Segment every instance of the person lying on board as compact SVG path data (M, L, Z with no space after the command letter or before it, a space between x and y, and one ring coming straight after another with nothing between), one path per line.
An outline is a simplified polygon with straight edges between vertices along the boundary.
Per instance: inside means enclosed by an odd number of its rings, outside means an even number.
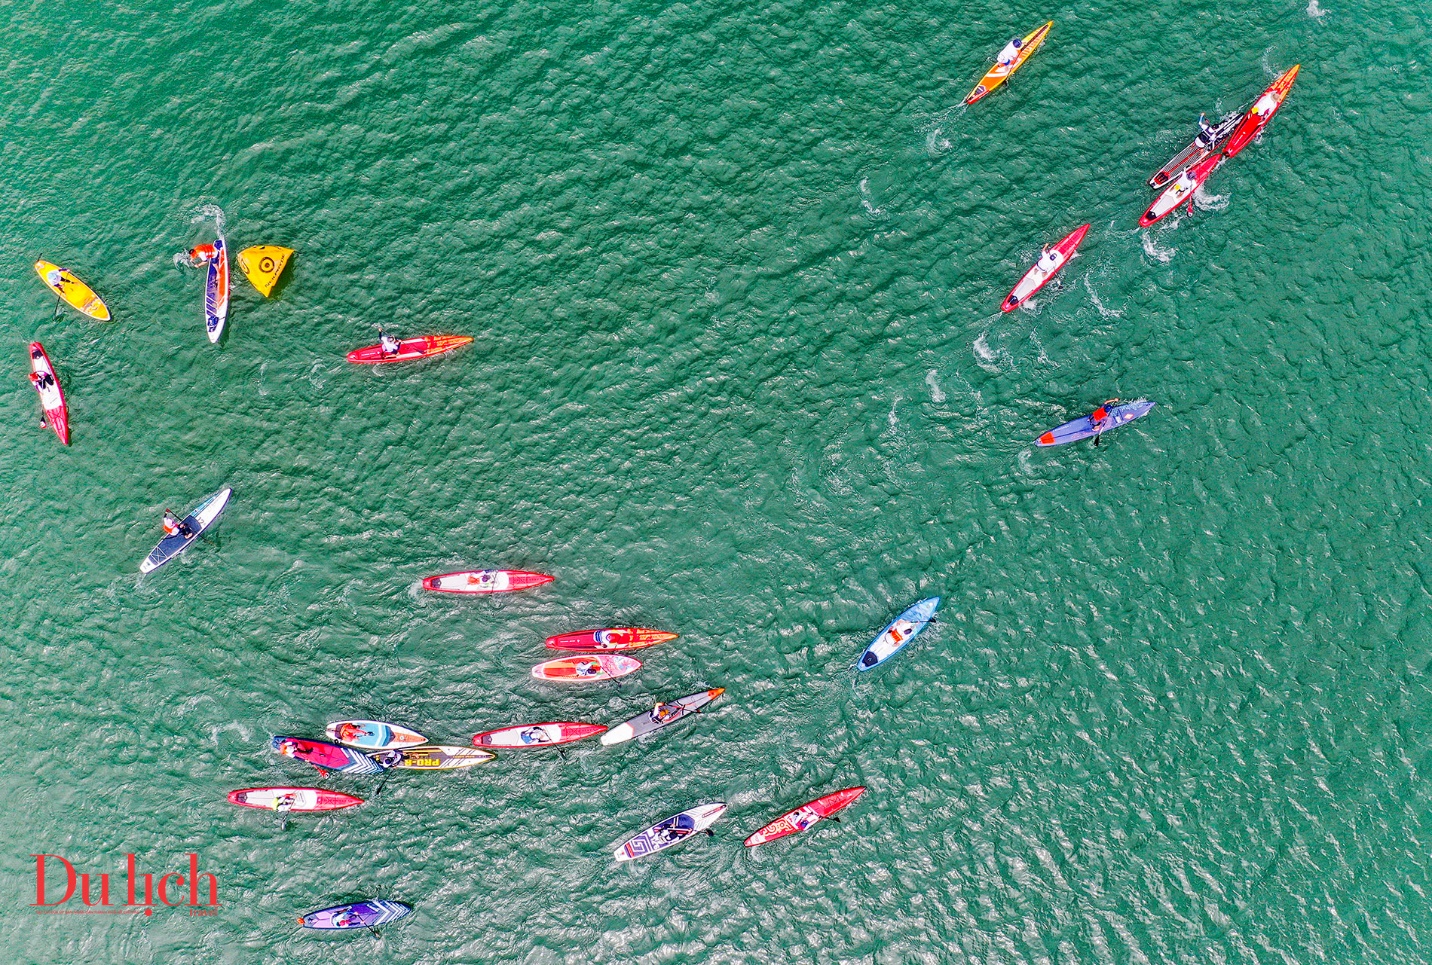
M363 738L375 736L369 728L345 721L337 730L337 736L340 741L346 743L354 743Z
M520 739L525 744L532 744L549 743L551 739L542 727L531 727L520 732Z
M215 244L201 244L189 250L187 254L190 267L201 267L214 260L218 255L218 250Z

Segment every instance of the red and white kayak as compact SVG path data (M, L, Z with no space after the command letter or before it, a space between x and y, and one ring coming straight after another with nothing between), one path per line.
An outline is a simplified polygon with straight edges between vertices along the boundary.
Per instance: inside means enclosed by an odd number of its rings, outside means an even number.
M1198 187L1203 184L1225 157L1220 154L1213 154L1182 174L1161 193L1141 217L1139 221L1139 227L1149 227L1176 209L1182 204L1191 200Z
M467 336L445 335L430 335L401 340L399 344L399 351L390 355L384 355L381 344L368 346L349 352L346 357L348 362L358 364L375 364L415 360L440 355L472 342L474 338Z
M1223 158L1233 158L1263 131L1281 106L1295 80L1301 65L1295 65L1275 80L1262 94L1231 135L1223 152Z
M745 847L755 847L806 830L822 819L830 817L854 803L867 789L863 786L856 786L831 793L809 802L781 816L763 827L744 840Z
M548 661L533 667L531 673L534 678L553 681L574 682L594 682L614 679L633 673L642 666L641 661L618 654L588 654Z
M31 383L37 390L47 423L55 432L63 444L69 445L69 434L66 404L62 390L49 359L39 341L30 343L29 350L32 368Z
M504 728L475 734L472 739L472 744L477 747L501 749L527 749L556 746L581 740L604 733L607 729L606 725L576 722L545 722Z
M1044 287L1068 262L1081 243L1090 227L1088 223L1067 235L1056 244L1052 250L1058 254L1059 260L1053 269L1045 271L1038 262L1026 272L1001 305L1001 311L1007 313L1012 311Z
M364 803L363 799L344 793L322 789L302 787L258 787L231 791L227 796L230 803L243 807L282 812L317 812L335 810L351 807Z
M454 593L481 594L520 591L543 585L554 581L554 576L530 571L486 569L488 570L462 571L423 578L422 586L425 590Z
M550 649L580 652L592 652L634 650L653 646L679 638L677 633L646 628L623 627L587 630L565 633L546 638L546 647Z

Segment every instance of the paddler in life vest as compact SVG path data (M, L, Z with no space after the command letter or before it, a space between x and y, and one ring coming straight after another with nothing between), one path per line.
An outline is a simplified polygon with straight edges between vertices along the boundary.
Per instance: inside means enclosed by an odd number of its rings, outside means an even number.
M163 529L166 536L180 536L186 539L193 535L192 529L180 518L170 510L165 509L163 520Z
M1118 397L1106 401L1090 415L1091 427L1095 433L1094 446L1098 446L1101 434L1107 428L1110 417L1108 407L1119 403Z
M401 351L400 341L380 328L379 328L381 352L386 356L391 356L396 355Z
M187 251L190 267L200 267L207 264L218 256L218 250L215 244L201 244Z
M1022 38L1015 37L1000 52L997 57L997 61L998 65L1007 68L1013 65L1018 58L1023 44Z

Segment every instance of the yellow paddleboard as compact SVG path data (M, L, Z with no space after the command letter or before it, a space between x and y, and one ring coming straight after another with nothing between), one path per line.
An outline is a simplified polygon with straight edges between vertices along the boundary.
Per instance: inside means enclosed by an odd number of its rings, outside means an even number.
M1006 66L996 63L963 102L967 105L976 103L1001 85L1030 58L1041 45L1053 25L1053 20L1026 35L1022 40L1021 48L1018 56L1012 64Z
M40 259L34 266L37 273L49 288L66 302L85 315L100 321L108 321L111 317L109 310L97 294L69 271L46 261Z
M244 249L237 255L237 264L245 276L264 297L270 296L289 259L294 253L293 249L276 246L260 245Z

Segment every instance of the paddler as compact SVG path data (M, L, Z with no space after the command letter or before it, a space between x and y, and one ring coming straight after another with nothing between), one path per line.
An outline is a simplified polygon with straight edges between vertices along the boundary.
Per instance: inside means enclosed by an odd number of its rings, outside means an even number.
M661 723L668 717L678 709L667 703L657 700L651 713L651 719L657 723Z
M401 351L400 341L379 327L381 352L386 356L391 356L396 355Z
M280 812L288 812L297 802L297 795L292 793L284 793L276 797L273 804L273 810Z
M189 250L188 255L190 267L200 267L215 259L219 253L215 244L201 244Z
M1022 38L1016 37L1009 42L1000 52L997 57L997 62L999 65L1007 68L1013 65L1018 58L1023 44Z
M1260 118L1265 118L1271 114L1279 104L1279 100L1274 92L1270 90L1264 93L1254 105L1251 111L1251 113Z
M166 537L178 535L186 539L193 535L192 530L183 520L170 510L166 508L163 519L163 527Z
M355 743L363 738L373 736L368 728L349 722L344 722L337 728L336 735L339 741L345 743Z
M63 275L65 269L61 268L57 266L48 270L45 276L46 282L52 287L57 289L61 288L65 285L66 281Z
M1044 246L1037 264L1041 272L1046 276L1050 275L1061 266L1065 259L1064 255L1057 250Z
M1104 402L1090 415L1091 427L1095 434L1094 446L1098 446L1101 434L1106 429L1109 417L1108 407L1116 404L1120 401L1117 397Z
M1215 128L1207 122L1204 113L1200 113L1198 120L1199 133L1196 139L1197 143L1202 147L1206 149L1211 148L1215 141Z

